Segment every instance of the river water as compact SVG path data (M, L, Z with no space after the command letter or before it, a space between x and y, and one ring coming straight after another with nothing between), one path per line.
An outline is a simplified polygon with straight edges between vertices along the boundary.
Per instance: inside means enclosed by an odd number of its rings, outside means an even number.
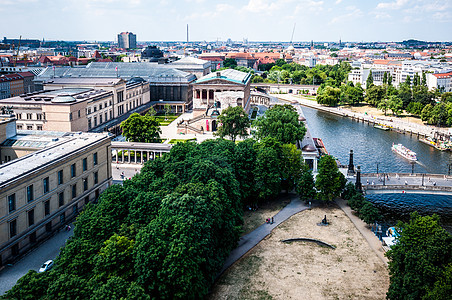
M417 153L418 160L414 167L414 172L421 173L447 174L448 164L452 159L452 153L439 151L417 140L417 136L376 129L366 123L357 122L347 118L330 114L303 106L303 112L307 121L308 127L313 137L320 137L323 141L328 152L343 164L349 164L349 153L352 148L354 155L354 166L360 165L363 173L376 172L378 167L378 172L388 172L409 173L413 170L411 163L393 152L391 148L393 143L400 143ZM376 194L366 197L382 211L386 223L392 225L398 220L407 220L410 213L416 210L423 215L436 213L441 216L443 226L452 233L452 196L413 194Z

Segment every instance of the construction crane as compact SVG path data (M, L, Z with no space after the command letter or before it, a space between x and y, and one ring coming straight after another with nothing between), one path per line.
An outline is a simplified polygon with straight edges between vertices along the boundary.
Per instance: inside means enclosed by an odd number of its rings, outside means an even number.
M293 46L293 38L296 25L296 23L294 23L294 25L291 37L290 44L291 45Z

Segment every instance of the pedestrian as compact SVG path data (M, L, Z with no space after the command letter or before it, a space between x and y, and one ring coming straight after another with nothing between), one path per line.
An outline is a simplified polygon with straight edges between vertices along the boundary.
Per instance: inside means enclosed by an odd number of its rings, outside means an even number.
M405 181L405 185L407 185L408 184L406 180Z
M272 216L271 220L271 224L275 223L274 222L274 218Z

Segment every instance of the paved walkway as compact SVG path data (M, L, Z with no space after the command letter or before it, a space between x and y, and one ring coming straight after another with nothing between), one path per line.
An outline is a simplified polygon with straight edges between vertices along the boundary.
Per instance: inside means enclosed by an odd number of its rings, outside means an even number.
M307 209L308 207L300 200L298 196L294 196L289 204L286 206L274 216L274 224L267 224L265 223L253 231L241 237L238 244L237 248L231 251L230 255L226 260L223 267L220 272L217 276L217 278L226 270L267 236L270 234L273 229L293 215L297 213Z
M367 224L358 217L352 213L351 209L346 203L343 199L336 199L336 202L341 209L342 209L352 222L358 230L366 240L371 248L385 265L388 266L388 259L384 256L384 252L382 246L382 244L378 237L368 228Z

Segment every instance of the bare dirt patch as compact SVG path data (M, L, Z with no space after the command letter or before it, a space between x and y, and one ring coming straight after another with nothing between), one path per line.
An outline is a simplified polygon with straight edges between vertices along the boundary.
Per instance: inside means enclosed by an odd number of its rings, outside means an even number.
M222 275L214 287L209 299L384 299L389 285L389 277L387 268L371 249L368 244L343 211L338 208L315 208L301 212L274 229L272 233ZM335 250L307 242L282 243L281 240L298 237L315 238L336 246ZM331 222L329 226L317 226L324 216Z
M283 208L290 203L292 197L294 197L294 194L290 194L286 195L281 195L275 199L260 204L257 210L251 210L245 209L243 217L244 221L243 228L243 235L244 235L252 231L261 225L265 223L265 219L273 217Z
M405 112L397 116L392 115L391 111L389 109L387 112L386 116L385 116L383 111L376 108L368 105L358 106L354 106L344 105L343 108L351 111L357 113L363 113L361 114L367 113L367 115L376 117L380 118L395 119L400 119L410 123L421 125L424 125L421 119L417 117L414 117L409 114Z

